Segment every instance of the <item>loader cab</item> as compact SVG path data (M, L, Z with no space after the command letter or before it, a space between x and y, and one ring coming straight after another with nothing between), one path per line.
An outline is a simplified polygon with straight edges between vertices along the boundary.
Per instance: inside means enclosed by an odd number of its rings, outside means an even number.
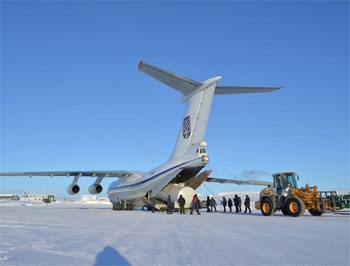
M294 172L278 172L280 173L273 174L274 186L275 190L279 196L282 192L288 185L289 183L290 188L298 188L297 184L297 180L299 180L299 176Z

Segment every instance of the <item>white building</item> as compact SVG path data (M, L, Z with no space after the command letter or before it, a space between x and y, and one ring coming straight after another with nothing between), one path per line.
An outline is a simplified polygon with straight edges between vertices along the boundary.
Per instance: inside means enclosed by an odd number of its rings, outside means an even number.
M55 199L55 195L51 194L30 194L25 192L22 197L21 200L24 201L31 201L44 202L49 203L54 201Z

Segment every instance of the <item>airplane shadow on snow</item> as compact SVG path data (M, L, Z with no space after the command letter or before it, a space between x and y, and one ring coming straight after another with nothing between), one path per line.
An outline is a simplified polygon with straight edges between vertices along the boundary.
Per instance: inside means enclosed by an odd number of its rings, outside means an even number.
M96 261L94 265L94 266L109 265L122 265L124 266L131 265L124 257L120 255L118 251L113 248L109 246L106 246L96 257Z

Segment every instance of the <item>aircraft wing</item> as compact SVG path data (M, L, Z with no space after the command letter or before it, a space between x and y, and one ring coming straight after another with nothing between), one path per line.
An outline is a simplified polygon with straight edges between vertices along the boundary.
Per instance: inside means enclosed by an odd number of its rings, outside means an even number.
M215 93L215 95L234 94L256 93L269 92L283 88L284 87L261 87L241 86L216 86Z
M102 178L111 177L116 177L125 178L133 176L141 176L141 172L137 172L127 171L121 170L123 171L62 171L40 172L0 172L0 176L4 176L8 177L15 176L30 176L28 177L37 176L51 176L49 177L57 176L64 176L68 177L70 176L79 177L83 176L92 177L104 177Z
M209 177L205 180L208 182L228 183L232 184L243 185L260 185L262 186L273 185L273 183L268 181L252 180L244 181L246 180L241 180L225 179L219 178Z

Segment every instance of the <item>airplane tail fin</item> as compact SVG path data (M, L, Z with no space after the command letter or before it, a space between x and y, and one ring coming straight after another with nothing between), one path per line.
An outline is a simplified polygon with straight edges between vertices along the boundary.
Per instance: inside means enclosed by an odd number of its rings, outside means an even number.
M221 76L214 77L203 82L202 83L152 65L141 61L138 66L139 70L144 73L180 92L183 96L180 102L188 102L188 106L185 114L175 147L171 156L173 159L181 156L193 149L195 151L201 144L203 142L210 111L214 94L220 95L229 94L247 93L266 92L277 90L282 87L250 87L228 86L216 86L217 82L221 79Z

